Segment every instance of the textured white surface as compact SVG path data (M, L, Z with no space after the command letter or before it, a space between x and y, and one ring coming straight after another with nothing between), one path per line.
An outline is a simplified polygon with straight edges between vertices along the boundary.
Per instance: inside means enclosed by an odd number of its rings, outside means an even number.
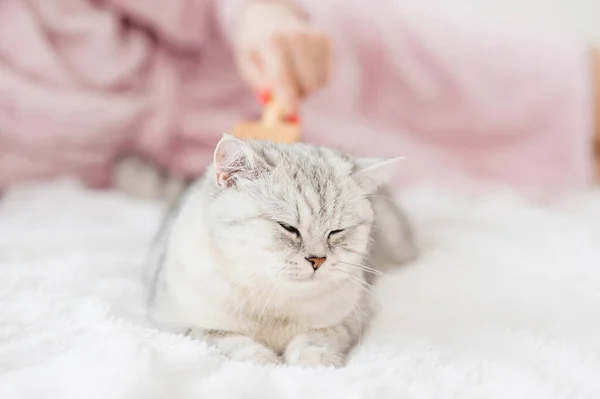
M549 208L535 207L508 195L498 194L482 200L466 200L426 191L409 192L402 196L417 226L423 254L419 261L380 281L376 288L384 306L346 368L305 370L286 367L270 368L226 361L205 345L180 336L163 334L143 324L143 290L139 282L140 266L147 243L158 221L160 207L152 203L132 200L115 193L91 193L68 182L13 191L0 206L0 398L105 398L344 398L582 398L600 398L600 192L590 193Z

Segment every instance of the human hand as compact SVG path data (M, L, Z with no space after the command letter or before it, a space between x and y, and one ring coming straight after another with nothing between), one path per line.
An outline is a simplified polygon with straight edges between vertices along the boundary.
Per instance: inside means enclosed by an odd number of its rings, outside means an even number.
M243 13L237 32L235 47L238 67L243 78L257 92L269 91L277 100L282 116L296 115L299 105L299 101L325 85L329 77L331 52L329 36L312 25L299 9L284 0L271 0L269 1L250 1Z

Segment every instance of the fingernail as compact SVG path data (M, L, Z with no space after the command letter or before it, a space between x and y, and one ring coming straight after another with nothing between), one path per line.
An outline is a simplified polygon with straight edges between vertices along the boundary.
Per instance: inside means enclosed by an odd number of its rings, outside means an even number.
M271 100L271 93L267 90L263 90L259 92L258 92L257 96L258 96L259 101L264 105L268 104Z
M295 114L288 116L286 119L288 123L297 125L298 124L300 123L300 117L296 114Z

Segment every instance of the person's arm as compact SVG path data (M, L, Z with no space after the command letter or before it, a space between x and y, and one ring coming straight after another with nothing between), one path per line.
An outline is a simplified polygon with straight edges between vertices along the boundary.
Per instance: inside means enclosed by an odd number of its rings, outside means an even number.
M121 15L135 23L156 33L161 40L175 51L190 52L197 52L201 50L202 43L210 34L213 22L213 15L216 4L220 1L210 0L105 0L106 8ZM221 0L225 3L230 0Z
M0 110L0 190L17 183L63 176L78 177L93 187L109 185L109 169L114 159L127 142L131 128L144 109L144 100L137 95L139 78L150 54L150 44L143 36L133 33L123 34L117 17L109 11L100 9L90 2L82 1L78 8L64 7L61 1L38 0L26 2L16 1L0 2Z

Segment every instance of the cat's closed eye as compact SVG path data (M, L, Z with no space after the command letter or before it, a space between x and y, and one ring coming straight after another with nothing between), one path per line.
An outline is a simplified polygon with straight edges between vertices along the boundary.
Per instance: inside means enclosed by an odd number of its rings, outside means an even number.
M277 222L281 227L290 233L294 234L298 237L300 237L300 232L294 227L282 222Z
M337 230L333 230L329 232L328 237L329 238L330 238L335 235L341 233L345 231L345 229L339 229Z

